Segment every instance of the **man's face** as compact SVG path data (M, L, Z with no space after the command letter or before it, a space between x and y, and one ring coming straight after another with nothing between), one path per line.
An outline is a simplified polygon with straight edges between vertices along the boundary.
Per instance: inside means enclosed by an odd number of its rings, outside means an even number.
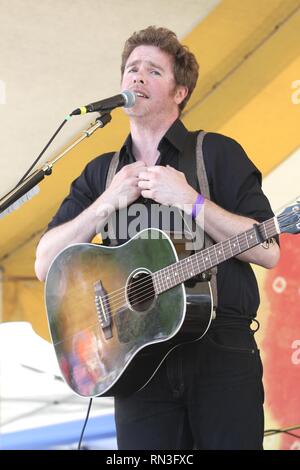
M182 100L178 95L177 89L173 73L173 64L171 56L154 46L138 46L131 53L126 63L121 85L123 90L130 90L136 92L136 102L134 106L125 110L128 115L133 117L147 117L145 116L160 117L174 115L178 115L178 105Z

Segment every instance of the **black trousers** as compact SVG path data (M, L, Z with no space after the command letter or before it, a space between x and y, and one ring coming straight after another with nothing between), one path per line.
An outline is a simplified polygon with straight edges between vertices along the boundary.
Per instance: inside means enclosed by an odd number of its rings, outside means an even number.
M264 426L263 404L264 396L262 381L262 365L253 332L248 324L241 322L234 322L230 324L221 324L211 327L205 337L194 343L178 347L170 353L147 386L131 396L115 398L115 414L118 448L122 450L129 449L161 450L224 449L262 449Z

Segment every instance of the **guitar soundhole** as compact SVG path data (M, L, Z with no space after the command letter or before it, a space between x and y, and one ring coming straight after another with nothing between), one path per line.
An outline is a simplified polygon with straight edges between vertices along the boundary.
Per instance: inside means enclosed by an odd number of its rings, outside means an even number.
M140 270L133 273L130 277L127 284L127 296L129 304L131 309L139 312L143 312L149 310L153 304L155 297L154 285L153 284L151 272L144 270Z

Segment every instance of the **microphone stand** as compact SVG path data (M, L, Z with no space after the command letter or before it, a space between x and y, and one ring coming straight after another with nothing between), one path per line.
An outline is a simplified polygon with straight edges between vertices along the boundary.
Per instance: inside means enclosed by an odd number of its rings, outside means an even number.
M47 176L52 175L52 169L53 165L65 155L82 141L86 138L91 136L98 128L103 128L106 124L110 122L112 118L110 112L108 112L103 114L97 118L95 123L93 124L87 129L83 131L82 135L71 144L62 152L52 160L44 164L42 168L36 170L23 181L19 185L4 196L0 201L0 214L6 210L23 196Z

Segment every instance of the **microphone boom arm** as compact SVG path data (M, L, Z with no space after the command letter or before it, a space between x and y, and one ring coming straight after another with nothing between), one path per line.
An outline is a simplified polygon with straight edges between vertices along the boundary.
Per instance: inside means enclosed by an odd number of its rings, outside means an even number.
M87 129L83 131L81 136L78 138L63 151L50 161L45 163L41 168L36 170L12 190L0 199L0 218L10 212L10 206L15 205L14 209L20 206L16 204L16 203L37 185L44 177L52 174L52 168L55 163L86 138L91 136L98 128L102 128L112 120L110 112L103 114L96 119L96 122ZM21 205L24 201L20 201ZM4 210L6 214L3 214Z

